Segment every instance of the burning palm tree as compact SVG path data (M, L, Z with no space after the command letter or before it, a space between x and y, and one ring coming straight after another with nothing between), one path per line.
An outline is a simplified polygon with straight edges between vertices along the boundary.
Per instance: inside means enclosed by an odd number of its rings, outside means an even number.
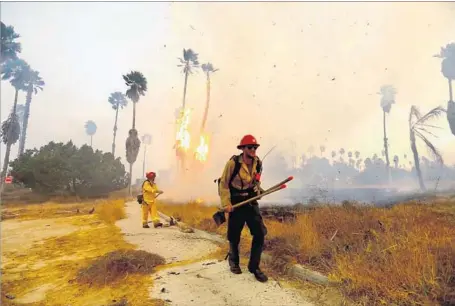
M183 49L183 58L179 58L180 63L177 67L183 67L183 71L185 75L184 88L182 106L182 112L185 108L186 96L187 87L187 83L189 74L193 74L193 68L199 68L198 54L196 53L191 49Z
M201 132L203 132L205 128L206 121L207 119L210 101L210 75L215 72L219 70L220 69L215 69L211 63L206 63L208 64L202 64L201 69L202 67L202 69L206 75L206 80L207 78L206 85L206 96L207 94L206 101L206 105L205 107L203 119L201 127Z
M183 58L178 58L181 63L177 67L183 67L183 72L185 76L184 83L182 106L180 110L180 114L177 120L177 134L175 148L177 157L179 157L181 162L180 168L183 172L185 169L185 162L187 150L189 149L190 143L190 136L188 130L189 121L190 115L190 110L185 109L187 88L188 78L190 74L193 74L193 69L197 68L199 67L198 54L191 49L183 49Z
M409 123L410 141L412 153L413 153L414 161L420 187L422 191L425 191L426 189L422 176L419 159L419 154L417 150L416 143L416 136L421 139L426 146L438 162L442 165L443 163L443 159L441 155L437 149L430 141L427 137L426 134L437 136L432 133L428 131L428 128L434 128L434 126L426 124L428 121L435 118L440 116L446 110L441 107L437 107L431 110L426 114L422 116L420 112L416 106L412 106L410 111L409 118Z
M443 59L441 63L441 72L445 78L447 78L448 82L449 92L449 99L447 109L447 118L452 134L455 135L455 102L453 101L452 80L455 80L455 43L451 43L446 45L446 47L441 47L440 53L433 56Z
M205 162L207 160L209 148L209 140L208 136L205 131L205 125L207 120L209 107L210 103L210 75L220 69L215 69L211 63L207 63L200 66L206 75L206 80L207 78L206 85L207 85L206 90L206 104L202 121L200 133L200 141L198 146L195 151L195 159L201 162Z

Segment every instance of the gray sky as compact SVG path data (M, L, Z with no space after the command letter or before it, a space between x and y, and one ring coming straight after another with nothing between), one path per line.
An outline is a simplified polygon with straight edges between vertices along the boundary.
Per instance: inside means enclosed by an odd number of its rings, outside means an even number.
M133 69L143 72L147 79L149 91L138 103L137 127L141 135L146 132L153 135L153 147L148 151L149 168L159 170L168 168L174 162L175 154L172 148L174 137L174 111L181 103L183 88L183 75L176 65L184 47L198 51L202 63L210 61L219 69L212 77L212 104L209 116L209 128L213 132L214 160L207 166L216 173L222 172L221 165L236 151L235 146L243 134L253 133L260 139L262 154L274 145L290 157L292 140L296 142L296 150L302 153L310 146L326 145L328 152L344 147L346 151L359 150L364 156L382 152L382 112L378 90L385 83L393 84L398 90L397 103L393 105L388 120L391 159L395 155L410 154L407 123L410 106L416 103L423 113L438 105L447 106L448 82L440 74L440 60L432 57L444 45L455 40L455 11L452 3L194 3L84 3L2 3L1 19L21 34L22 51L21 55L34 69L39 70L46 83L44 91L33 97L26 148L40 146L51 140L64 141L71 139L78 145L90 142L84 131L84 121L94 120L98 126L93 146L107 152L111 149L114 112L106 100L111 92L127 90L121 76ZM186 104L194 108L192 121L198 131L205 101L205 76L200 72L190 76ZM445 117L436 124L444 128L436 142L448 163L455 163L455 137L451 135ZM132 121L132 105L120 112L117 151L125 161L124 143ZM7 83L2 81L1 102L1 120L5 119L12 106L15 91ZM133 169L136 175L142 172L142 160L141 156ZM24 103L26 93L20 93L19 103ZM14 159L17 152L17 144L12 150Z

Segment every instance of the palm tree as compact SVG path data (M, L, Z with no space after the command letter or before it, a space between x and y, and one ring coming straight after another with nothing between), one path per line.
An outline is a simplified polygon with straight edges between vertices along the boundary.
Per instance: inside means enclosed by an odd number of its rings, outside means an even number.
M335 160L336 154L337 154L335 150L332 150L331 154L332 160L332 164L336 163L335 162Z
M120 92L113 92L115 93L111 93L110 97L108 98L108 102L111 104L112 108L116 111L113 132L112 154L113 155L115 156L115 145L117 128L118 114L119 109L122 109L127 106L128 102L125 96Z
M409 123L410 141L412 153L413 153L414 161L420 187L422 191L425 191L426 189L422 176L420 167L419 156L416 145L416 136L421 139L429 150L434 156L437 161L442 165L443 163L443 159L441 155L437 149L430 141L425 134L435 135L426 129L434 127L436 126L428 125L427 121L440 116L446 110L441 107L437 107L431 110L426 114L422 116L419 110L416 106L412 106L410 111L409 118Z
M320 145L320 149L321 155L322 156L326 149L324 145Z
M136 115L136 104L139 100L141 95L144 96L147 89L147 80L141 72L137 71L132 71L128 74L122 76L127 86L130 86L126 92L126 96L133 101L133 118L132 129L135 129Z
M23 125L22 132L20 138L19 147L19 151L18 156L21 156L24 152L26 136L28 125L28 121L30 114L30 107L32 99L32 95L34 92L35 96L38 92L38 90L43 90L45 83L39 75L39 71L32 70L30 69L28 76L25 83L25 86L27 89L26 101L25 105Z
M206 64L202 64L201 68L206 74L207 81L206 83L207 89L206 96L207 94L206 101L206 105L205 107L203 119L201 127L201 132L203 132L204 131L207 118L208 114L210 99L210 74L215 72L219 70L220 69L214 69L213 65L210 62Z
M314 150L315 150L313 145L312 145L308 147L307 151L309 154L310 159L312 157L313 157Z
M391 182L390 163L388 149L388 142L386 126L386 113L388 114L390 112L392 104L396 103L395 102L395 96L397 92L395 88L391 85L382 85L378 94L382 95L381 96L381 101L380 105L383 110L383 122L384 144L384 153L386 160L386 165L389 185Z
M441 47L440 53L433 56L443 59L441 63L441 72L446 79L447 77L449 88L449 99L447 109L447 117L452 134L455 135L455 102L453 101L452 80L455 80L455 43L449 43L445 47Z
M17 54L21 52L21 43L14 41L21 36L15 32L13 26L7 26L1 21L1 38L0 59L0 63L2 64L9 60L17 60Z
M340 162L343 163L344 161L343 157L345 153L345 149L344 148L340 148L339 152L340 156Z
M183 49L183 60L182 58L178 58L180 62L180 64L176 66L181 67L183 67L183 71L185 75L184 87L183 96L182 109L181 111L183 112L185 108L187 85L187 83L189 74L193 74L193 68L199 68L198 54L196 53L191 49Z
M92 144L93 134L94 136L97 130L97 126L94 121L90 120L88 120L85 124L85 130L86 134L90 136L90 145L92 148Z
M394 165L395 163L395 168L398 168L399 160L399 159L398 155L395 155L393 159Z
M9 164L9 161L11 146L16 143L19 138L20 132L20 125L16 113L18 94L20 90L25 91L27 90L25 84L30 71L30 67L22 58L17 60L11 60L4 63L2 73L2 80L9 80L11 85L15 88L15 96L12 111L7 120L2 123L2 139L6 147L3 168L0 177L0 183L2 187L6 175Z
M183 58L178 58L181 63L177 67L183 67L183 72L185 75L183 95L182 106L180 110L180 114L179 117L178 122L184 122L185 111L186 95L188 78L189 74L193 74L193 69L197 68L199 67L198 54L191 49L183 49ZM178 140L177 139L175 145L177 158L180 158L180 165L179 169L184 173L185 168L186 151L181 148Z
M146 158L147 146L151 144L152 138L153 137L149 134L144 134L142 137L142 142L144 145L144 149L143 166L143 173L145 176L145 172Z
M144 96L147 89L147 80L141 72L137 71L131 71L128 75L123 75L126 85L130 87L128 89L125 95L133 101L133 118L132 129L129 130L129 135L125 143L126 147L126 157L129 164L129 195L132 196L131 184L132 186L132 167L137 158L139 151L141 142L138 137L138 132L135 127L136 111L136 103L138 102L141 95Z
M360 152L359 151L355 151L355 154L354 152L356 159L359 159L360 155Z

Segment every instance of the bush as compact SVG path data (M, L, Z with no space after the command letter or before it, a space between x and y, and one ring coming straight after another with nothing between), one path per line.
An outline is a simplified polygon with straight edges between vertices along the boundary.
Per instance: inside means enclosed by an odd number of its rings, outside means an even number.
M84 145L78 149L70 140L67 144L51 142L39 149L28 150L21 156L17 159L11 162L12 171L11 172L15 182L20 183L38 193L52 195L71 195L83 197L101 196L106 195L110 192L121 189L126 187L128 183L128 175L125 171L124 165L120 162L120 158L116 158L110 153L104 153L98 150L94 151L91 147Z

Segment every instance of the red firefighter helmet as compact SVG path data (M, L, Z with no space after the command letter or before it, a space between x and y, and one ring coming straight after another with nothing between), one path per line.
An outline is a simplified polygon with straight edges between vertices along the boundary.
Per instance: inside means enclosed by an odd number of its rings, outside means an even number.
M146 178L149 179L154 179L156 177L156 173L154 172L147 172L146 174Z
M257 142L256 138L252 135L248 134L249 135L246 135L241 139L240 144L236 147L239 149L240 149L245 146L252 145L259 147L260 146Z

